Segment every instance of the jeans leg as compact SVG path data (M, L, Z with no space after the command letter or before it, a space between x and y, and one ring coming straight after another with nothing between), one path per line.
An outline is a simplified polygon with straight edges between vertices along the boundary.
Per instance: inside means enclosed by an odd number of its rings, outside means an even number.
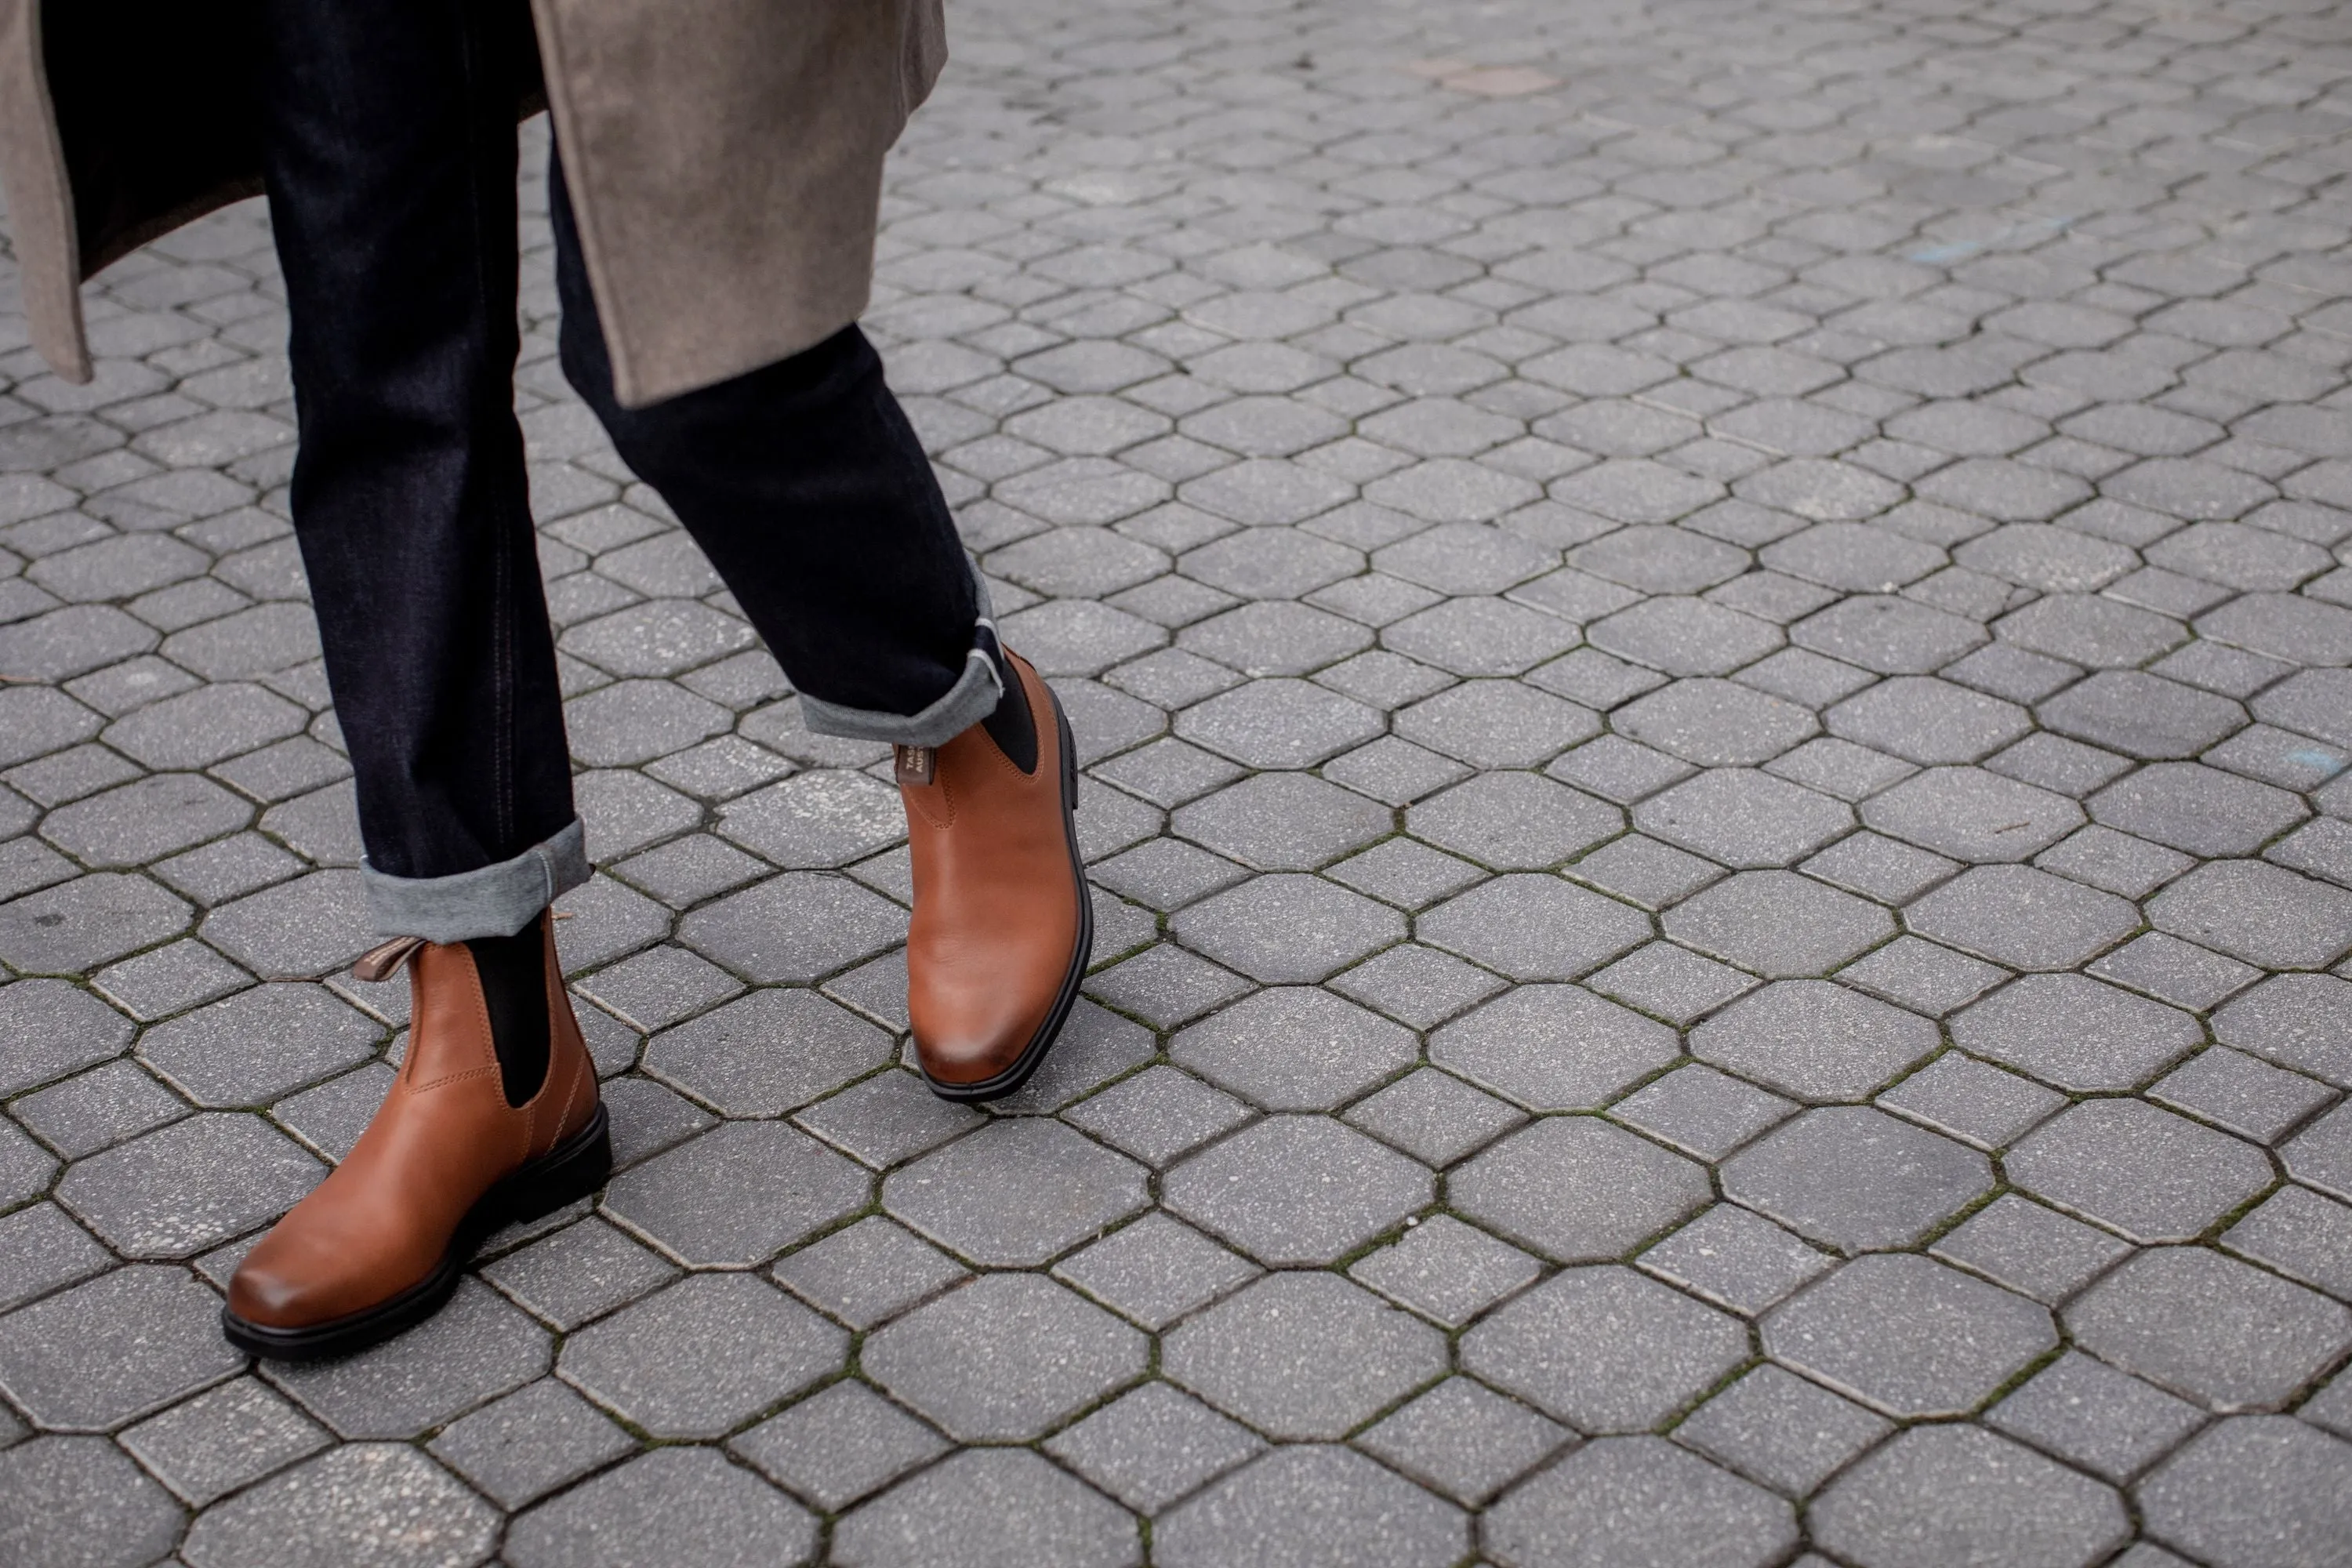
M511 381L518 353L515 106L534 58L527 9L510 0L258 0L267 184L292 320L290 347L300 438L290 498L341 727L354 765L371 903L386 932L448 941L514 931L586 870L572 800L552 642L538 572Z
M918 437L885 382L875 349L855 325L795 356L726 382L642 408L620 407L560 164L550 174L565 374L609 431L622 458L665 499L704 551L802 695L804 721L816 731L916 745L938 745L992 712L1003 689L982 590Z

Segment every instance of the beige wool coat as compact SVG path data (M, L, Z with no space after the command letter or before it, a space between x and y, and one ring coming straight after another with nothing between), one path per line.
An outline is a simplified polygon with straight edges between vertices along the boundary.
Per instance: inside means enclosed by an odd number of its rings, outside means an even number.
M883 158L946 60L941 0L532 0L545 87L621 402L637 406L745 373L815 343L858 317L868 300ZM78 290L99 268L180 224L261 189L252 105L237 102L218 5L139 5L133 28L98 0L0 0L0 169L32 342L62 377L82 383L93 374Z

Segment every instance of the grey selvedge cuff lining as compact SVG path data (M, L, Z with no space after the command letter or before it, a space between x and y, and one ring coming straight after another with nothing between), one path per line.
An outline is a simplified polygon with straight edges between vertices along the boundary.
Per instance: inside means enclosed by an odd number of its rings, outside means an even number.
M992 605L986 584L975 565L971 568L980 613L974 645L969 651L962 673L946 693L912 716L837 706L803 692L800 698L803 721L810 732L911 746L940 746L988 716L1002 700L1003 689L997 667L987 647L996 640Z
M554 836L508 860L468 872L436 878L396 878L363 864L361 870L369 910L383 937L416 936L437 944L517 933L559 896L587 882L591 875L582 823L577 817Z

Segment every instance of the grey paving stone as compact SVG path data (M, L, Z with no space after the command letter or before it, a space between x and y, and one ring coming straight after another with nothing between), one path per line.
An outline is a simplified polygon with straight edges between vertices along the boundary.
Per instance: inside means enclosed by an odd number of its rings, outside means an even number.
M1824 981L1783 981L1768 986L1692 1031L1692 1054L1782 1093L1811 1100L1863 1099L1937 1049L1937 1031L1923 1018Z
M1856 1258L1763 1319L1762 1342L1769 1356L1896 1418L1965 1414L1988 1397L2011 1376L2056 1346L2056 1333L2048 1313L2033 1303L1914 1254L1883 1254Z
M1390 948L1328 982L1329 987L1418 1028L1429 1029L1506 987L1507 983L1488 971L1433 949L1408 942Z
M1525 1253L1448 1215L1439 1215L1417 1223L1410 1222L1402 1240L1371 1252L1350 1268L1349 1276L1449 1329L1458 1329L1502 1298L1532 1282L1541 1274L1541 1265Z
M553 1355L548 1333L520 1310L473 1280L466 1280L446 1307L422 1327L359 1354L335 1361L270 1367L272 1382L343 1438L409 1438L542 1375Z
M1032 1439L1145 1370L1148 1345L1143 1334L1051 1281L1023 1274L989 1274L877 1331L861 1348L861 1367L881 1385L963 1442Z
M1139 1544L1132 1517L1035 1455L1006 1448L964 1451L909 1479L846 1516L835 1526L832 1559L846 1568L1010 1568L1019 1564L1052 1563L1079 1568L1124 1568L1139 1561Z
M856 1330L869 1329L967 1276L968 1270L902 1228L881 1216L867 1216L780 1259L770 1271L775 1279L796 1295Z
M1178 1026L1245 994L1251 989L1251 982L1171 943L1163 942L1093 975L1087 983L1088 993L1104 1003L1164 1029Z
M1422 1068L1356 1104L1344 1119L1435 1168L1448 1166L1528 1119L1524 1112L1443 1072Z
M1407 838L1398 837L1384 841L1329 868L1328 875L1359 890L1415 910L1481 879L1478 868Z
M1895 1430L1890 1422L1775 1365L1765 1363L1704 1404L1675 1429L1674 1439L1763 1485L1792 1498L1803 1498L1857 1455Z
M678 1272L675 1267L601 1219L590 1217L501 1256L482 1268L482 1277L559 1331L568 1332L666 1282Z
M1849 836L1801 864L1807 875L1898 907L1958 872L1958 862L1874 833L1865 832Z
M215 908L198 929L203 939L264 979L303 979L322 976L349 963L377 939L371 920L366 916L356 870L319 870Z
M980 1263L1001 1267L1034 1267L1061 1254L1148 1205L1144 1168L1092 1142L1057 1122L1024 1118L1001 1120L893 1173L882 1184L882 1205L891 1215L950 1251ZM1044 1194L1054 1194L1051 1202L1034 1201Z
M1757 1568L1783 1559L1799 1539L1793 1514L1786 1502L1656 1437L1609 1437L1586 1445L1508 1493L1489 1512L1483 1527L1491 1552L1507 1568L1596 1568L1604 1563L1649 1568L1685 1563L1693 1568Z
M2288 1185L2281 1188L2222 1235L2223 1245L2340 1299L2352 1297L2352 1206L2337 1203L2299 1186Z
M1129 1507L1147 1514L1156 1513L1218 1476L1265 1451L1267 1445L1250 1432L1163 1383L1153 1382L1134 1390L1049 1440L1045 1447Z
M1840 973L1843 982L1932 1017L1944 1017L2007 978L2006 972L1983 961L1906 934L1853 963Z
M614 1169L622 1171L684 1141L713 1124L713 1117L662 1086L644 1078L625 1076L604 1082L600 1091L612 1121Z
M1637 1081L1672 1064L1679 1055L1672 1030L1577 988L1562 985L1522 985L1432 1035L1430 1060L1534 1110L1594 1110L1608 1102Z
M1923 765L1974 763L2018 738L2031 727L2031 717L2017 705L1935 678L1899 676L1876 684L1832 708L1824 716L1830 733Z
M2063 1095L1957 1051L1947 1053L1877 1097L1874 1103L1989 1152L2001 1150L2067 1102Z
M645 1051L646 1070L732 1117L782 1115L891 1059L894 1044L885 1033L813 993L796 990L763 990L653 1037Z
M1922 898L1905 911L1905 924L1916 933L2019 970L2053 971L2074 968L2116 942L2138 925L2138 912L2126 901L2026 866L1979 866Z
M2011 1180L2027 1192L2109 1226L2138 1243L2191 1240L2272 1184L2271 1163L2253 1146L2132 1099L2102 1099L2075 1104L2043 1124L2009 1152L2003 1163Z
M1974 767L1937 767L1919 773L1863 805L1861 816L1869 827L1956 859L1977 865L2030 859L2081 825L2084 819L2081 807L2063 796Z
M58 980L26 980L0 988L0 1092L14 1093L49 1080L118 1054L129 1045L133 1026L88 993Z
M261 1381L246 1376L212 1388L121 1433L119 1441L147 1468L192 1507L203 1508L225 1495L330 1445L330 1436Z
M2352 986L2332 976L2284 974L2263 980L2215 1014L2212 1029L2217 1039L2283 1066L2309 1073L2340 1088L2352 1087L2352 1016L2342 1009L2352 997Z
M838 1511L911 1469L947 1452L951 1446L929 1428L855 1380L835 1383L731 1440L729 1447L772 1479L822 1510Z
M1759 868L1793 864L1850 829L1854 819L1847 807L1831 798L1766 773L1744 769L1716 768L1640 804L1633 811L1634 824L1645 832L1698 854L1738 868Z
M741 1273L695 1274L569 1337L558 1366L565 1380L639 1428L656 1437L714 1437L841 1368L849 1336L766 1283ZM698 1347L691 1358L675 1353L681 1343Z
M89 874L0 905L0 961L24 974L80 974L179 933L187 927L193 911L184 901L137 876L102 872Z
M184 939L110 965L91 978L94 989L143 1022L152 1022L228 994L250 984L252 977L200 942Z
M1837 1479L1811 1506L1808 1518L1819 1543L1869 1568L1909 1568L1948 1563L2016 1564L2018 1568L2079 1568L2101 1561L2129 1538L2131 1524L2113 1490L2004 1439L1975 1427L1938 1426L1908 1430Z
M135 1266L116 1270L20 1309L0 1321L0 1390L47 1431L105 1431L148 1413L238 1370L243 1359L218 1337L216 1298L182 1268Z
M52 1149L68 1159L77 1159L186 1114L188 1105L135 1065L117 1059L20 1098L12 1108L17 1119Z
M494 1549L499 1520L497 1511L412 1446L368 1442L338 1447L211 1508L189 1529L181 1554L193 1568L302 1568L351 1562L353 1541L368 1542L367 1563L394 1565L479 1562Z
M1612 1108L1614 1118L1701 1160L1716 1161L1796 1111L1793 1102L1706 1067L1695 1064L1678 1068L1644 1086Z
M1468 1379L1450 1378L1376 1426L1357 1440L1360 1447L1415 1479L1469 1507L1482 1504L1519 1476L1575 1439L1572 1434L1555 1422Z
M678 923L679 941L755 984L807 984L864 961L904 940L906 915L902 909L844 879L806 872L777 877L697 909Z
M2195 1011L2209 1010L2261 978L2260 970L2159 931L2150 931L2100 959L2089 967L2095 975Z
M1415 929L1426 942L1458 953L1518 980L1567 980L1585 974L1645 942L1653 932L1649 919L1639 911L1552 876L1513 873L1482 884L1421 916Z
M1967 1268L2045 1304L2055 1306L2133 1250L2130 1245L2108 1234L2011 1194L2005 1194L1936 1242L1930 1250L1935 1257Z
M2197 1047L2202 1035L2194 1017L2079 974L2030 974L1969 1007L1952 1021L1952 1038L1964 1049L2003 1064L2068 1091L2128 1090L2147 1083Z
M1591 710L1517 681L1481 679L1457 685L1398 713L1394 733L1434 753L1481 770L1537 767L1567 747L1590 739L1600 731L1600 720Z
M1613 837L1623 828L1623 816L1615 808L1535 773L1502 772L1481 774L1411 807L1404 816L1407 830L1414 837L1485 867L1504 870L1533 870L1558 865Z
M256 986L150 1029L140 1043L139 1056L194 1103L206 1108L260 1104L357 1065L370 1057L383 1036L381 1026L316 985L279 984Z
M1156 1209L1059 1264L1055 1275L1155 1332L1263 1272L1256 1264L1230 1251L1194 1230Z
M1179 1035L1169 1047L1171 1058L1226 1089L1273 1110L1331 1110L1416 1061L1419 1052L1411 1034L1321 990L1281 986L1257 993Z
M669 1447L654 1450L537 1509L510 1527L505 1556L519 1568L554 1568L557 1564L604 1568L656 1560L700 1568L735 1568L755 1563L795 1564L813 1560L819 1541L816 1519L748 1472L707 1448Z
M2251 855L2305 819L2308 808L2288 792L2195 763L2156 763L2132 773L2090 797L2090 813L2104 825L2200 858Z
M793 1127L771 1122L724 1123L614 1178L604 1195L604 1212L688 1267L752 1267L867 1204L871 1180L856 1164Z
M1810 1110L1768 1134L1724 1164L1721 1179L1726 1194L1774 1218L1814 1241L1851 1253L1909 1245L1991 1189L1995 1178L1983 1154L1865 1106Z
M1446 1347L1439 1331L1333 1274L1319 1270L1272 1273L1167 1332L1161 1343L1161 1371L1171 1379L1248 1426L1280 1440L1319 1440L1339 1438L1446 1370Z
M1685 1218L1706 1202L1708 1192L1703 1168L1594 1118L1570 1117L1543 1119L1492 1146L1449 1178L1448 1194L1459 1212L1547 1256L1565 1263L1622 1258L1648 1237Z
M1162 1200L1171 1210L1269 1265L1328 1264L1426 1205L1433 1195L1434 1179L1426 1167L1336 1121L1315 1116L1286 1114L1267 1118L1184 1162L1163 1179Z
M1564 1270L1474 1328L1461 1342L1464 1368L1528 1400L1587 1434L1650 1429L1696 1397L1748 1356L1747 1334L1738 1320L1701 1305L1630 1269L1611 1265Z
M2277 969L2314 969L2332 963L2352 946L2352 895L2289 871L2256 861L2229 860L2202 865L2160 892L2148 905L2147 921L2160 930L2258 966Z
M303 1195L324 1172L317 1161L256 1116L210 1112L189 1118L81 1161L69 1170L56 1190L60 1204L119 1252L131 1258L184 1259L272 1219Z
M2276 1416L2240 1416L2214 1424L2140 1485L2137 1494L2148 1533L2205 1561L2235 1565L2327 1560L2341 1555L2348 1527L2347 1476L2352 1472L2352 1446L2300 1423Z
M429 1446L429 1452L465 1476L506 1510L517 1509L635 1449L635 1441L565 1385L545 1377L449 1425Z
M1399 912L1316 878L1291 873L1261 877L1181 910L1170 922L1172 934L1208 957L1265 984L1313 983L1405 935L1405 923Z
M1243 1559L1308 1568L1360 1563L1370 1568L1440 1568L1459 1559L1467 1547L1471 1529L1464 1513L1360 1456L1337 1447L1280 1447L1176 1508L1155 1525L1154 1559L1175 1568L1199 1568Z
M2207 1419L2198 1408L2079 1353L2068 1352L1993 1407L1987 1416L1988 1426L2121 1485L2175 1447Z
M53 1204L29 1205L0 1218L0 1310L16 1306L114 1267L115 1258Z
M1372 738L1382 730L1379 713L1363 703L1293 678L1256 679L1185 710L1177 720L1175 733L1248 768L1308 768Z
M102 1438L47 1436L17 1444L0 1455L0 1544L12 1561L68 1568L125 1568L153 1562L171 1551L184 1517L171 1497Z
M1662 923L1668 937L1772 979L1822 975L1894 935L1894 919L1881 907L1786 870L1743 871L1702 891L1666 912Z
M2316 1293L2273 1275L2201 1248L2168 1247L2147 1250L2129 1259L2070 1304L2064 1317L2077 1346L2142 1378L2219 1411L2276 1408L2289 1402L2352 1342L2352 1312Z
M1068 1110L1066 1121L1153 1167L1162 1167L1217 1135L1248 1119L1253 1112L1246 1104L1174 1068L1160 1064L1122 1080Z
M1642 1255L1636 1261L1643 1269L1736 1312L1753 1318L1833 1267L1832 1259L1746 1208L1720 1203Z

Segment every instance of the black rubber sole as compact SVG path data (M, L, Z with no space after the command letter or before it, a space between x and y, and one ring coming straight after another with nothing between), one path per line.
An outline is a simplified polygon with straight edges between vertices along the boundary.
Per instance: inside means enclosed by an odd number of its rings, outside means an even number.
M1021 1089L1041 1066L1073 1009L1091 955L1094 930L1092 904L1076 837L1076 819L1077 770L1071 728L1058 698L1046 688L1056 722L1062 763L1063 814L1070 862L1077 884L1079 910L1078 934L1070 964L1052 1007L1034 1037L1011 1066L989 1079L964 1084L943 1083L924 1072L925 1080L938 1098L960 1103L976 1103L1007 1097Z
M294 1330L253 1323L223 1308L224 1336L236 1348L257 1357L290 1362L323 1360L351 1354L397 1335L430 1317L446 1301L482 1241L505 1225L533 1220L595 1192L606 1183L612 1167L608 1114L601 1103L588 1126L541 1159L518 1170L493 1188L469 1210L434 1272L402 1292L358 1313Z

